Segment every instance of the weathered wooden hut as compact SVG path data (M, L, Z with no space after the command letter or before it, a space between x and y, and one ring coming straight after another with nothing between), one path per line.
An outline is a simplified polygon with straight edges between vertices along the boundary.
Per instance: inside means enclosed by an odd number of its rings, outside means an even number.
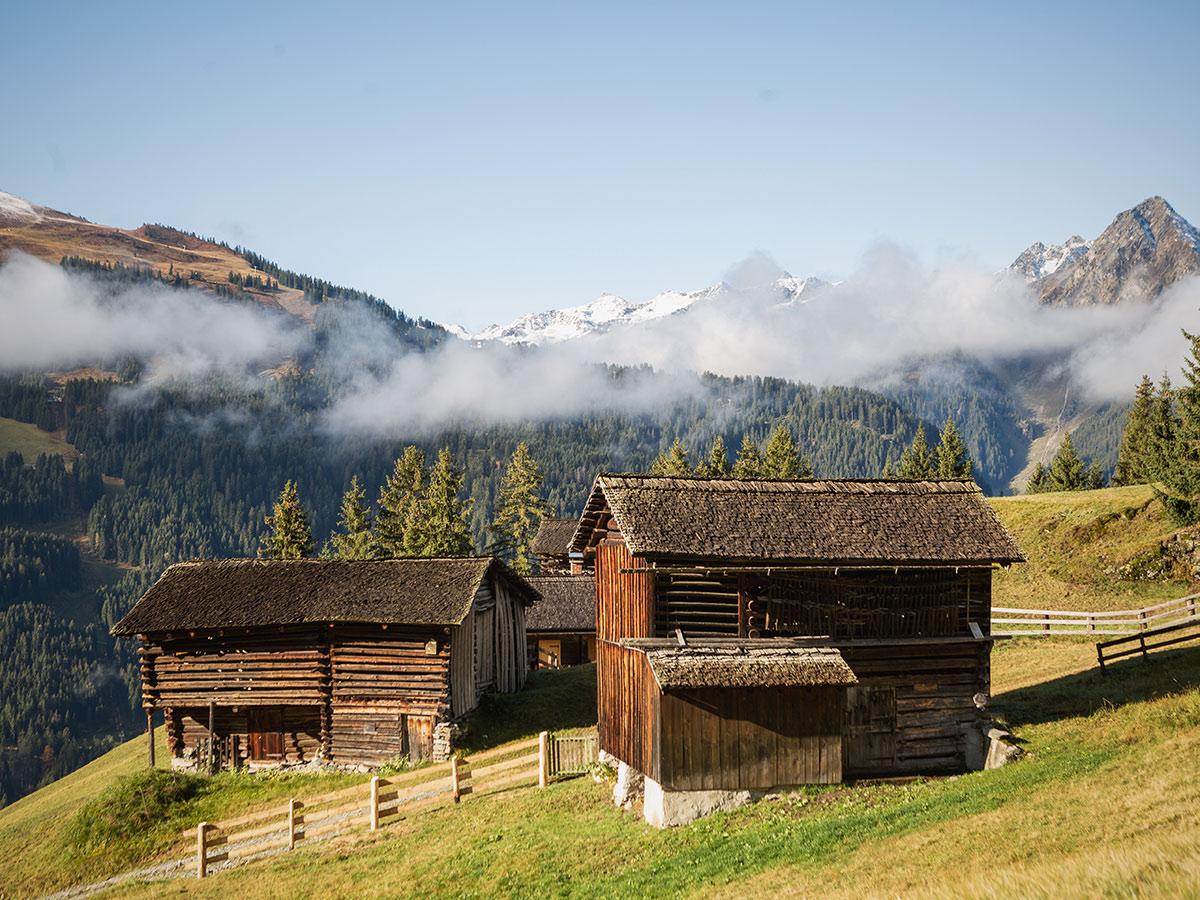
M543 519L534 540L533 553L538 556L541 575L557 575L580 574L584 571L582 556L578 554L571 558L570 547L578 523L577 519L547 517Z
M990 591L992 567L1024 559L974 483L957 481L743 481L601 474L596 480L571 548L596 561L599 729L601 748L647 777L647 811L668 792L762 790L795 783L840 781L847 777L961 771L976 761L990 688Z
M592 575L541 575L526 578L542 598L527 611L527 631L530 668L561 668L594 661L596 657L596 588Z
M512 692L523 687L526 670L525 610L537 597L536 591L499 561L490 558L360 560L245 560L185 562L170 567L113 630L112 634L139 638L144 707L164 711L171 755L182 764L213 760L225 765L322 759L345 765L374 766L399 755L421 760L433 756L436 727L473 709L483 692Z

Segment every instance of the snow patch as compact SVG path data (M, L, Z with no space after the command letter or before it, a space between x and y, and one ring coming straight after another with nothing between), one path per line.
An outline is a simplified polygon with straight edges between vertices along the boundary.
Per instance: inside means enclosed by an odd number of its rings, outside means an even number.
M43 217L32 204L21 198L0 190L0 219L34 222L40 221Z
M1039 241L1022 253L1009 268L1022 276L1028 284L1047 277L1060 269L1072 264L1084 256L1092 244L1076 234L1062 244L1048 246Z

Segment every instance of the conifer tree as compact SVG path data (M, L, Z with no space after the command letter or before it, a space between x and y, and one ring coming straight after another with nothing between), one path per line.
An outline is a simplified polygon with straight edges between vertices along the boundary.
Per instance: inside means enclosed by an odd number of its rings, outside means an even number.
M736 479L747 480L763 477L763 468L758 446L747 431L744 436L737 460L734 464L731 471L732 477Z
M273 514L265 518L265 523L273 528L271 534L263 538L260 555L273 559L300 559L310 557L315 547L307 517L300 503L297 487L292 480L288 480L273 507Z
M934 460L929 448L925 435L923 424L919 424L917 433L911 445L905 450L895 472L897 477L911 479L929 479L935 476Z
M1184 336L1191 342L1191 356L1185 361L1184 384L1173 393L1179 407L1172 435L1157 442L1162 473L1159 479L1164 490L1155 489L1171 520L1178 525L1188 525L1200 521L1200 335L1183 331ZM1158 421L1163 418L1160 410Z
M404 555L407 551L406 534L417 505L422 497L424 473L424 454L419 448L409 445L396 461L393 472L382 489L378 504L379 510L376 523L378 555L384 557Z
M1046 468L1043 463L1039 461L1036 465L1034 470L1027 484L1026 489L1026 494L1032 494L1044 492L1051 489L1048 486L1048 474Z
M1067 432L1057 454L1051 464L1048 473L1049 491L1066 491L1079 490L1085 487L1085 466L1078 456L1074 448L1070 432Z
M1144 375L1135 392L1135 397L1126 419L1113 480L1115 485L1129 485L1153 481L1155 476L1151 471L1153 454L1152 418L1156 399L1155 387L1148 375Z
M690 475L693 471L687 455L687 450L680 438L676 438L669 450L662 453L651 466L651 474L658 475L677 476Z
M773 431L768 440L762 464L763 477L785 479L801 478L801 463L795 442L789 429L780 424Z
M965 479L971 477L973 462L956 424L949 416L941 432L939 445L934 452L934 459L937 477L941 479Z
M710 478L729 478L731 474L731 468L727 456L722 436L716 435L707 460L698 468L697 474Z
M520 442L502 478L494 521L490 529L493 537L493 551L507 560L516 572L523 575L532 574L534 566L533 544L542 521L550 512L548 503L539 495L543 477L525 442Z
M330 540L335 558L357 560L371 559L375 557L377 546L373 526L373 517L370 509L364 506L364 491L360 485L357 476L353 476L349 491L344 494L339 522L340 532L335 531Z
M430 474L428 487L415 508L405 532L405 551L413 555L435 557L466 556L472 549L468 519L470 501L465 502L458 499L464 480L464 473L456 466L448 448L443 448Z

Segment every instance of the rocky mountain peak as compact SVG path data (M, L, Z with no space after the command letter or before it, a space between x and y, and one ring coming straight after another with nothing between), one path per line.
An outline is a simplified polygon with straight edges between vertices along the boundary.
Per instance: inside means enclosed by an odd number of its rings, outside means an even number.
M1027 250L1012 266L1038 287L1041 303L1057 306L1081 306L1149 302L1171 285L1189 275L1200 274L1200 233L1160 196L1155 196L1118 215L1106 230L1081 253L1036 277L1030 278L1028 272L1036 272L1035 255L1026 258L1038 245Z

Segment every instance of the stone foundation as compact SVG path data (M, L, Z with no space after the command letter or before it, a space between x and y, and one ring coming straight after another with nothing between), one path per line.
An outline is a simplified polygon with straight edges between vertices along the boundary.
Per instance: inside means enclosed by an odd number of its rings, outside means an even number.
M458 724L451 722L442 722L435 725L433 731L433 745L431 758L433 762L443 762L449 759L453 751L456 742L462 734L462 729Z
M732 810L761 799L765 795L764 791L736 790L676 791L665 789L647 776L644 780L644 815L647 823L658 828L663 828L687 824L715 812Z

